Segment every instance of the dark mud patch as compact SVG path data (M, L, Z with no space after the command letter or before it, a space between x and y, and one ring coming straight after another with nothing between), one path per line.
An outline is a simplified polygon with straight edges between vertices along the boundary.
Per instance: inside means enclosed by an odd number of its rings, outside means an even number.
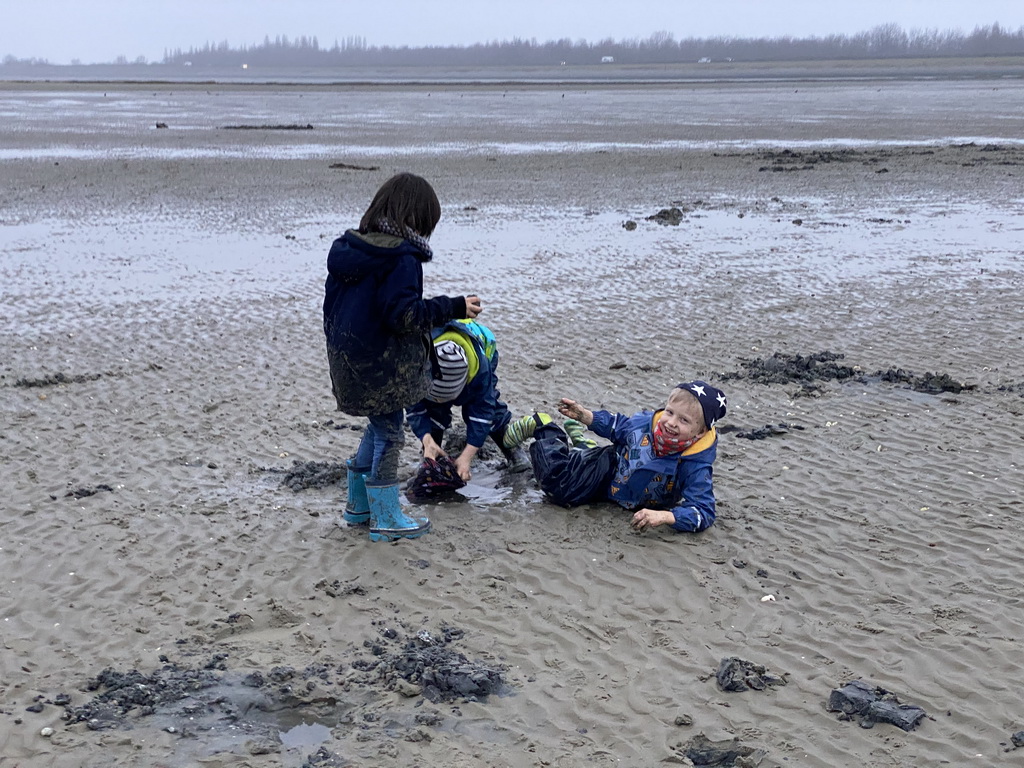
M729 740L711 741L702 732L686 743L678 743L672 747L673 757L669 762L681 762L680 758L684 758L697 768L756 768L762 761L766 754L765 750L742 745L738 737Z
M222 130L258 130L281 131L309 131L314 130L314 125L308 124L256 124L252 125L248 124L228 125L222 126Z
M789 355L777 352L767 358L740 359L742 371L721 373L719 377L722 381L737 380L746 380L765 385L778 384L799 384L803 394L818 394L817 383L831 381L856 381L860 383L882 382L906 385L915 391L932 394L957 393L974 390L976 386L959 382L947 374L927 372L922 375L897 367L866 374L861 367L844 363L845 354L823 351L806 355L799 354Z
M116 378L131 375L124 371L107 371L100 373L70 374L59 372L36 378L22 377L17 378L10 386L22 388L40 388L88 383L107 377ZM162 370L162 366L156 363L149 363L144 370L150 371L157 371Z
M99 485L88 487L82 487L71 490L64 494L64 498L69 498L80 499L92 496L102 492L113 492L114 488L106 484L97 484ZM51 498L57 498L51 495Z
M331 169L365 171L376 171L380 169L380 167L375 165L373 166L365 166L340 162L336 162L327 166Z
M644 219L665 226L678 226L684 219L688 215L707 206L703 200L698 200L691 203L673 202L669 208L664 208L649 216ZM630 230L635 229L635 221L632 227L625 227Z
M323 462L295 460L290 468L286 469L272 468L266 468L262 470L269 473L282 475L280 484L297 492L313 488L319 489L337 486L347 489L347 468L345 464L336 462Z
M431 702L482 701L492 694L507 692L503 667L473 662L453 647L453 643L463 637L463 630L443 625L438 633L421 630L405 638L394 628L381 627L379 640L375 642L366 641L365 646L373 658L352 661L353 668L366 672L366 684L378 684L389 690L396 690L406 696L422 695Z
M906 147L861 149L851 148L808 150L791 149L766 150L744 153L715 153L718 157L750 157L758 165L758 172L791 172L812 171L831 166L844 166L857 165L875 173L888 173L890 168L899 168L901 162L907 158L919 158L919 162L935 165L944 165L964 167L1010 167L1024 165L1024 148L1012 145L988 144L980 145L973 142L940 147L915 149Z
M917 375L899 368L889 368L888 370L878 372L881 381L892 383L906 384L916 391L934 394L947 393L952 393L956 394L975 389L975 385L966 385L951 378L948 374L928 373Z
M121 672L108 668L86 683L85 691L96 692L90 700L79 706L72 706L68 696L63 718L68 724L83 723L91 730L103 730L127 726L129 713L139 717L154 714L158 708L165 708L216 686L221 680L214 670L224 668L223 657L214 656L207 664L198 669L183 668L175 664L170 664L150 674L144 674L136 670Z
M1015 384L1006 384L996 387L997 391L1019 394L1024 398L1024 383L1017 383Z
M740 438L752 440L760 440L775 436L785 435L794 430L801 431L805 429L803 426L784 422L780 422L776 424L768 424L758 428L750 429L743 429L739 427L731 425L726 425L718 428L719 434L726 434L731 433Z
M91 374L80 374L70 375L60 372L37 378L18 378L13 384L14 387L28 388L47 387L62 385L77 384L95 381L112 374L97 373Z
M905 731L913 730L926 716L925 710L917 706L901 704L896 694L877 686L873 686L860 680L854 680L832 691L826 706L827 711L838 712L840 720L852 720L857 719L862 728L871 728L877 723L887 723L895 725Z
M445 703L458 715L458 702L486 702L490 695L510 693L503 666L469 659L458 647L465 633L454 626L415 630L397 622L372 621L373 638L341 650L340 656L319 658L300 666L283 665L260 668L234 663L231 653L214 651L200 639L178 640L179 661L160 656L162 666L152 671L106 669L87 681L77 694L64 692L34 702L40 712L46 705L62 707L65 727L88 731L154 729L179 736L182 758L222 752L268 754L299 748L315 750L303 764L322 767L345 764L326 741L351 735L359 741L430 740L423 728L443 726L447 715L425 704Z
M805 151L785 149L781 150L768 150L757 153L758 159L768 163L757 168L761 172L779 172L813 170L820 165L853 163L871 167L889 161L895 157L905 155L906 151L845 149L825 150L809 150Z
M770 672L765 666L735 657L729 657L721 660L720 664L716 672L716 681L720 689L727 692L738 692L748 690L762 691L772 687L786 684L786 675L776 675Z
M960 163L963 167L990 166L1019 166L1024 165L1024 151L1020 147L994 144L979 145L973 142L955 145L956 149L963 150L967 156Z
M722 381L743 379L762 384L812 383L818 381L843 381L859 375L859 370L839 362L844 359L844 355L827 351L804 355L799 354L789 355L777 352L767 358L740 359L741 372L724 373L720 377Z

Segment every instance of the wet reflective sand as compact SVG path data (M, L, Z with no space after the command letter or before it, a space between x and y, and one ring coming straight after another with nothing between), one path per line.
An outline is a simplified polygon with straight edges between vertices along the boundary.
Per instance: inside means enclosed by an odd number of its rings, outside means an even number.
M320 746L354 765L646 765L671 759L699 732L767 749L766 765L934 765L999 760L1021 713L1014 674L1019 666L1020 435L1024 432L1024 239L1020 81L877 83L591 88L304 88L0 89L0 435L5 486L0 672L0 744L9 759L38 766L187 765L196 760L297 766ZM356 445L360 421L333 411L320 322L324 260L331 240L354 223L382 180L405 168L433 181L445 208L425 275L428 293L479 293L501 349L501 393L516 414L552 408L560 396L628 413L661 404L670 386L687 378L723 379L750 358L834 351L866 373L893 368L946 374L974 389L932 396L870 377L806 388L727 378L728 425L743 431L781 422L804 427L758 441L722 433L715 476L720 519L702 536L631 533L626 512L601 504L568 511L546 504L528 478L508 478L489 460L460 499L428 509L435 531L419 541L372 547L362 531L338 526L343 489L290 491L270 472L298 461L343 461ZM187 740L166 711L115 732L63 726L54 697L65 691L80 705L85 681L107 667L153 671L163 661L196 666L220 652L232 673L329 663L332 682L261 710L257 722L289 736L266 754L215 716ZM462 653L506 668L512 695L439 706L350 674L353 661L393 626L404 636L445 623L465 630ZM887 688L931 715L914 733L839 721L823 710L830 691L857 677ZM729 655L787 673L788 685L768 692L722 693L712 672ZM222 125L312 123L313 131L223 131ZM346 715L331 724L312 716L325 689ZM322 743L292 729L310 722L331 728ZM676 206L678 225L647 219ZM402 460L411 474L417 457L410 441ZM331 169L339 161L379 170Z

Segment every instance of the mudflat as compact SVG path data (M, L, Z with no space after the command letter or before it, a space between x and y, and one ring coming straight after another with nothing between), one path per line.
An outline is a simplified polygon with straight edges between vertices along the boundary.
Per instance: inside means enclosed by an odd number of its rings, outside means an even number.
M1024 728L1019 692L1024 405L1023 136L1009 117L1024 90L1019 83L865 83L534 88L394 86L386 93L281 86L256 93L229 85L0 88L7 124L0 153L0 465L3 481L0 683L0 766L553 766L674 764L866 766L1018 762L1013 736ZM425 273L428 295L478 293L499 343L501 394L515 415L553 409L560 396L627 414L660 406L675 382L704 377L729 395L715 463L719 519L702 535L630 531L626 510L598 504L567 510L546 503L530 477L506 472L496 452L482 457L461 496L419 508L434 530L416 541L371 545L364 529L343 526L344 462L358 443L362 421L333 410L319 311L328 245L356 221L377 187L398 169L421 173L436 186L444 211ZM223 130L224 125L294 125L314 130ZM419 457L409 434L401 471L413 475ZM881 697L870 713L853 705L869 694ZM977 117L952 108L971 94Z

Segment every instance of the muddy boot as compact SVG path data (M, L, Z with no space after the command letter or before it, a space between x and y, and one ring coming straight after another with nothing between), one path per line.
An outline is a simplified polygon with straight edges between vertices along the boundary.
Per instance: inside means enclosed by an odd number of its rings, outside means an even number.
M531 468L530 458L522 446L517 446L510 449L499 443L499 447L507 463L508 472L517 473L521 473Z
M402 538L416 538L428 532L431 526L429 519L422 517L413 518L405 515L401 507L398 483L380 484L367 483L365 487L369 502L370 541L392 541Z
M343 515L344 520L351 525L360 525L367 524L370 519L370 506L365 484L366 475L354 469L350 460L346 465L348 469L347 474L348 486L346 506Z

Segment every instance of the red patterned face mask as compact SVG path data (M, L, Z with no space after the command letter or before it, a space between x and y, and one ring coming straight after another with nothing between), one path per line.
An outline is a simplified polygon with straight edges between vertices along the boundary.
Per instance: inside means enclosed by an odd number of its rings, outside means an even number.
M660 457L671 454L680 453L696 443L699 437L695 437L687 439L682 439L668 436L664 434L660 420L654 430L652 437L652 448L655 456Z

